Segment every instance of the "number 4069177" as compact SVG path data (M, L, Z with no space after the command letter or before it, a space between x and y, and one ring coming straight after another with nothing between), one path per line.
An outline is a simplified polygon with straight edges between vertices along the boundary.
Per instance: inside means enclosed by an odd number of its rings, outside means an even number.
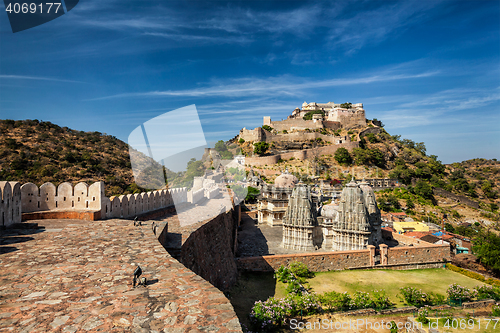
M495 319L483 318L482 319L478 319L477 321L473 319L465 320L467 319L451 319L453 320L448 319L444 325L444 328L453 329L459 329L457 328L464 329L475 329L475 325L480 330L482 325L484 329L487 329L490 324L493 325L493 329L495 329L498 323L499 319ZM482 324L481 321L485 321Z
M10 13L14 12L15 14L22 13L26 14L29 13L43 13L43 3L38 3L40 4L34 3L9 3L6 8L6 11ZM48 7L46 13L53 13L58 13L59 8L60 10L61 3L44 3Z

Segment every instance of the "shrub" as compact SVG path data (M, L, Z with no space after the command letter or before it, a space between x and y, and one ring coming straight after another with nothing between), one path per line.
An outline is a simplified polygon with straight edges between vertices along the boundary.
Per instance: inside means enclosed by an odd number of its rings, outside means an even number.
M242 138L240 138L238 142L240 144L242 144L246 141Z
M392 303L386 295L384 291L379 291L377 290L373 292L371 306L378 310L381 309L385 309L390 308L394 305Z
M493 299L496 301L500 301L500 288L487 285L482 285L484 286L476 286L474 289L477 296L475 297L479 300L486 299Z
M269 144L266 142L256 142L258 143L254 143L254 153L260 155L264 154L267 150L269 148Z
M422 291L422 290L411 287L403 287L399 289L403 299L403 300L406 304L412 306L421 307L425 305L430 304L430 300L428 295Z
M342 311L350 309L351 299L350 295L346 292L342 293L338 293L334 291L328 292L319 296L320 303L324 305L331 311Z
M448 298L450 301L455 302L467 302L472 300L476 295L476 291L472 291L472 292L467 288L459 285L455 283L452 283L447 290Z
M379 141L376 135L372 133L368 133L366 136L369 142L371 143L375 143L379 142Z
M292 315L299 315L297 314L306 315L310 315L321 312L321 306L318 299L317 295L313 293L310 294L289 296L288 298L292 299L293 308Z
M342 147L337 149L334 155L335 160L340 164L343 165L350 165L352 162L352 158L349 152L346 148Z
M398 329L397 325L395 321L391 321L390 332L391 333L398 333Z
M481 274L463 269L452 264L448 263L446 265L447 270L448 269L454 271L469 277L473 278L482 282L485 282L485 278Z
M262 128L263 129L270 132L274 129L270 126L268 125L263 125Z
M352 309L363 309L371 307L372 303L372 301L369 294L365 292L357 291L352 296L350 307Z
M439 294L429 293L429 298L431 306L432 305L441 305L446 304L446 297L443 295Z
M324 112L320 110L315 110L317 111L310 111L306 113L303 117L303 120L312 120L314 114L320 114L324 116L325 114Z
M418 315L416 319L418 321L424 324L424 325L429 323L429 319L427 317L429 314L428 308L426 307L424 307L418 310Z
M316 294L310 294L306 295L291 295L280 299L272 297L265 301L256 301L250 314L250 321L254 329L259 332L271 331L284 324L285 318L297 315L311 315L321 311L321 307Z
M296 277L305 278L310 278L314 277L314 273L309 270L307 266L304 263L296 261L292 262L289 266L290 268L290 272L294 274Z
M289 282L286 288L286 292L289 294L302 295L303 291L303 289L299 281L293 278L289 281Z
M496 317L500 317L500 305L494 305L492 308L492 316Z
M271 296L266 302L258 301L254 305L250 314L250 321L255 329L259 331L268 331L273 329L274 327L283 325L285 318L291 315L294 307L293 300L289 298L277 299Z

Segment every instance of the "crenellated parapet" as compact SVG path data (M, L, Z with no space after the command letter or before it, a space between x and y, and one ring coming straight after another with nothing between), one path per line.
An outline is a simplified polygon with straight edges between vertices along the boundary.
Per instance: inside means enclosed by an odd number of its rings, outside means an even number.
M91 185L81 182L73 187L71 183L65 182L56 187L53 183L44 183L39 187L32 183L27 183L21 186L21 204L23 213L28 213L41 211L60 210L77 210L82 211L86 210L95 211L99 211L102 207L101 202L104 197L104 182L97 182Z
M0 226L5 227L9 226L15 223L20 223L22 214L21 205L21 188L20 183L11 181L0 181Z
M186 188L173 188L175 189L164 190L166 189L134 194L115 196L109 198L105 197L103 198L101 214L103 217L110 218L127 218L136 216L145 213L165 208L172 207L178 204L184 203L188 201L187 190Z
M21 221L21 214L27 213L48 212L88 212L97 213L100 219L133 217L144 213L169 207L187 202L187 188L165 189L135 194L107 197L105 195L105 183L101 181L89 185L83 182L78 183L73 187L71 183L65 182L56 187L53 183L45 183L39 187L32 183L27 183L21 186L18 182L0 182L0 225L9 225Z

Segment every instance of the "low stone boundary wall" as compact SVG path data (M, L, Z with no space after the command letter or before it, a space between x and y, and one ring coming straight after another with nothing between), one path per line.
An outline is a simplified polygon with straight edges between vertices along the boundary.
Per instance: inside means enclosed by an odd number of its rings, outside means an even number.
M275 255L254 257L236 258L237 266L239 270L249 271L270 272L275 270L282 265L287 265L291 262L296 261L302 262L308 266L310 270L316 272L349 269L383 269L404 270L430 268L441 268L443 264L451 259L449 249L449 245L437 245L426 243L427 245L388 248L387 245L380 245L380 264L375 264L375 248L370 245L371 249L363 250L343 251L319 252L296 254Z
M472 302L467 302L462 304L462 307L465 308L480 308L495 304L495 301L492 299L486 299L488 300L483 300Z
M410 307L406 307L391 309L381 310L377 313L386 315L399 314L412 313L418 311L418 308L417 308L413 306L408 306Z
M370 250L359 250L357 251L350 251L328 252L297 254L277 255L242 258L237 258L236 263L239 270L250 271L271 272L283 265L285 266L294 261L299 261L305 263L311 271L317 271L315 272L348 269L349 267L362 266L369 266L370 262Z
M345 312L342 313L343 316L370 316L378 314L376 310L370 308L368 309L363 309Z
M447 261L451 260L450 249L449 245L430 245L426 246L400 247L388 248L386 265L413 265L418 263L423 264L429 264L440 263L442 265ZM383 258L381 258L382 264L385 264Z

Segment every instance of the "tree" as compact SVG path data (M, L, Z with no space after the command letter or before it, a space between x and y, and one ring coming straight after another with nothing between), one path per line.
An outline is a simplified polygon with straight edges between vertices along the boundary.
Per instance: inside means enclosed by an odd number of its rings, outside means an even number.
M349 152L346 148L342 147L337 149L334 155L335 160L340 164L343 165L350 165L352 162L352 158Z
M254 143L254 153L260 155L266 154L265 153L269 147L269 144L266 142L258 142Z
M372 133L368 133L367 135L366 133L366 137L370 143L375 143L379 142L379 140L376 135Z
M455 233L455 228L449 223L445 223L444 228L447 231L453 233Z
M227 148L223 140L219 140L215 145L214 149L220 153L225 152L223 151L227 151Z
M352 108L352 103L348 102L347 103L343 103L339 106L342 108L348 109Z
M242 144L246 141L242 138L240 138L238 142L240 144Z
M259 189L250 186L248 187L247 188L248 192L245 199L247 201L255 201L256 198L260 193Z
M263 125L262 128L267 131L271 132L273 129L271 126L267 125Z
M406 199L406 205L407 209L411 209L415 208L415 205L412 199L411 198L407 198L409 199Z
M500 272L500 236L498 236L492 232L481 229L478 233L473 242L473 248L474 252L481 262L495 271Z
M433 199L433 192L431 186L426 182L422 180L418 180L414 188L414 193L426 199Z
M310 111L305 114L303 118L305 120L312 120L313 115L316 114L320 114L324 116L326 114L322 111L320 110L316 110L314 111Z

